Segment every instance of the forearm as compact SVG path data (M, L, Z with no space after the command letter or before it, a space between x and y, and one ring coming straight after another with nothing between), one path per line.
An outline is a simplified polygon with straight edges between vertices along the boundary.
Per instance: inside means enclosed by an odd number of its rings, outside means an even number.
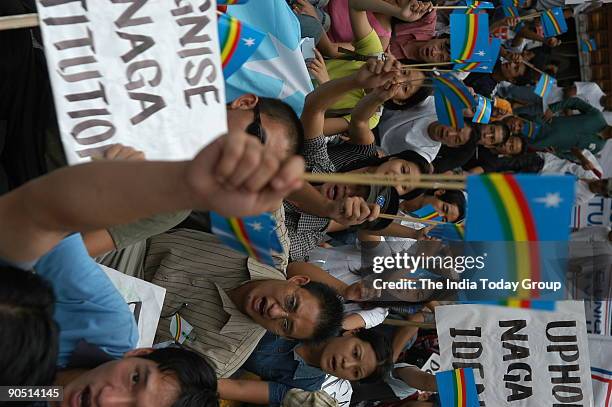
M397 329L392 341L393 359L395 361L398 359L405 346L418 332L418 327L408 326Z
M393 5L382 0L349 0L350 7L358 11L369 11L399 18L401 8Z
M419 390L433 392L437 392L437 386L435 376L431 374L422 371L416 368L412 367L406 367L404 368L399 368L395 370L394 374L411 387L415 388Z
M576 97L571 97L558 102L553 104L549 106L550 110L556 113L567 109L580 111L583 114L591 113L595 113L599 112L598 110L586 102Z
M341 78L332 80L323 84L318 87L306 97L303 115L309 115L316 114L320 112L324 113L329 108L342 98L345 93L358 87L353 75L352 75Z
M259 404L265 405L269 404L269 387L267 382L250 380L218 379L218 392L221 399L237 401L248 403Z
M408 227L402 225L398 223L393 222L387 227L381 230L377 231L370 231L369 234L374 234L380 236L390 236L406 238L414 239L418 239L418 230Z
M32 261L50 249L69 233L103 229L113 225L126 223L161 212L190 208L193 204L186 178L186 162L136 162L116 161L112 162L98 162L60 169L46 176L32 181L4 196L0 205L0 216L4 229L0 236L0 257L14 261Z

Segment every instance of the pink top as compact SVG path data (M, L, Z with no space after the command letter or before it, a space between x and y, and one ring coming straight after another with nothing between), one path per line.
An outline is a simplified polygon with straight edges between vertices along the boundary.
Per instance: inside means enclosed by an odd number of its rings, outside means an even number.
M331 25L329 31L327 32L328 36L332 42L346 42L350 43L354 41L354 36L350 21L348 0L330 0L327 6L327 11L331 18ZM379 37L391 37L391 32L386 30L377 20L373 13L367 11L368 21Z
M394 34L391 39L389 49L394 56L399 59L407 59L402 46L406 43L417 40L418 41L434 39L436 20L436 10L434 10L425 15L418 21L410 23L399 23L394 26Z

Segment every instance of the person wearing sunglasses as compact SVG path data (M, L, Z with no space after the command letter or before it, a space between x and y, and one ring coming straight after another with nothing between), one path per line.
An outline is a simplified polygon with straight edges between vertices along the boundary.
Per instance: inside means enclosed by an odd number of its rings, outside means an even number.
M289 105L279 100L260 97L253 94L244 94L227 105L227 112L228 128L230 132L240 130L251 136L257 137L267 148L276 153L279 158L284 159L298 152L303 141L303 128L298 116Z

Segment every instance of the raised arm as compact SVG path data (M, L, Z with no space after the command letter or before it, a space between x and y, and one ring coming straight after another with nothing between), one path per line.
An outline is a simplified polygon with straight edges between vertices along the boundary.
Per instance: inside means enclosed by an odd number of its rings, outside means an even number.
M393 85L389 83L382 87L377 88L361 99L354 109L351 116L351 121L349 127L349 142L353 144L362 145L375 144L375 137L369 127L369 120L375 114L379 107L386 101L393 98L402 85L398 84Z
M224 215L243 216L277 208L284 197L300 186L304 160L296 156L283 163L265 149L257 139L242 133L238 133L220 138L201 151L192 161L174 162L96 162L62 169L30 182L0 198L0 217L2 224L0 231L0 258L15 262L32 261L44 254L70 233L101 229L114 225L123 224L159 213L188 209L214 210Z
M413 22L418 20L433 10L433 6L431 2L423 2L416 0L411 0L403 7L391 4L383 0L349 0L350 7L357 11L371 11L375 13L383 14L392 17L408 22Z
M305 139L315 139L323 134L325 115L325 111L335 103L342 98L343 94L353 89L366 88L374 88L380 86L393 79L398 74L397 69L397 60L378 61L373 59L365 63L363 67L354 74L327 82L318 87L307 96L301 119L304 126Z

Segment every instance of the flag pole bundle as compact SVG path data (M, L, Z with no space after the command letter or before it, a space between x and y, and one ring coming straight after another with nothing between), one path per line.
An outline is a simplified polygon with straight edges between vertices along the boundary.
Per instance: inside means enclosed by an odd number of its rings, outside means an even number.
M35 27L39 25L38 18L38 14L28 14L8 16L4 16L0 17L0 31L7 30Z
M457 176L435 175L423 174L416 176L411 175L407 176L399 176L380 174L322 173L305 173L302 179L309 182L322 183L331 182L345 184L370 185L390 186L403 185L408 185L417 188L460 190L465 188L465 176Z

